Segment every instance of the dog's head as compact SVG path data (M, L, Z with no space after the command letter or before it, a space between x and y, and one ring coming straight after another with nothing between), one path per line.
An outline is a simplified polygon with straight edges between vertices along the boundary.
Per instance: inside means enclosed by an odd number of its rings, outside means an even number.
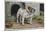
M31 7L28 7L28 9L31 13L33 9L33 12L35 12L35 9Z

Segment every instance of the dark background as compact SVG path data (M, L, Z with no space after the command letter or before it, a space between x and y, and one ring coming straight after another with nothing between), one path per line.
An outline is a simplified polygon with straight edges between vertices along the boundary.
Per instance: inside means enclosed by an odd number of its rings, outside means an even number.
M44 11L44 3L41 3L40 6L40 10L43 11Z

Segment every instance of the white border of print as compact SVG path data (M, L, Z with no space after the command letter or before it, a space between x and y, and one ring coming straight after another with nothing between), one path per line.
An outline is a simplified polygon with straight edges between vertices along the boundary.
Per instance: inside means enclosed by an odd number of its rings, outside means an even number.
M4 0L0 0L0 31L4 31L5 29L5 1ZM45 7L46 9L46 5L45 2L46 3L45 0L5 0L7 1L11 1L16 2L14 1L18 2L16 1L21 2L19 1L24 2L37 2L44 3L44 5L45 3L44 8L46 11ZM40 29L30 30L18 30L19 31L45 31L46 29L46 25L43 26L45 26L44 29ZM44 13L44 24L46 24L46 12L45 10ZM17 30L16 30L16 31L17 31Z

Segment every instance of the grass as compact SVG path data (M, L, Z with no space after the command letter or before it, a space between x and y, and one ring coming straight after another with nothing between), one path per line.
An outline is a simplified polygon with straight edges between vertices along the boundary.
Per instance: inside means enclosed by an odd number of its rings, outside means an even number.
M34 15L33 20L35 20L40 24L44 23L43 22L43 16L35 16Z

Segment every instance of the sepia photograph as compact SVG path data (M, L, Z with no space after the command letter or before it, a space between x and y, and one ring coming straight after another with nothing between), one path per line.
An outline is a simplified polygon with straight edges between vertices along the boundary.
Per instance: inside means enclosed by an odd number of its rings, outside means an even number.
M5 31L8 31L8 29L43 29L44 27L44 3L31 2L15 2L5 1Z

